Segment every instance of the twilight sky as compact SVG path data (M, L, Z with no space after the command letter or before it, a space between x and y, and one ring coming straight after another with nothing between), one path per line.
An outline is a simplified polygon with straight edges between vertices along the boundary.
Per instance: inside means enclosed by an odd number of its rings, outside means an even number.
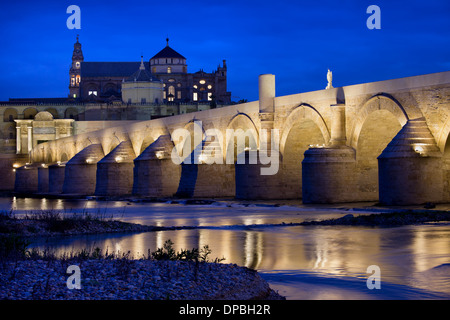
M154 1L150 0L108 1L55 0L51 1L0 1L0 102L13 98L42 97L67 97L73 44L79 34L85 61L139 61L142 53L146 61L165 46L165 37L170 37L170 46L187 58L188 72L196 72L201 68L210 73L226 58L228 67L228 90L232 92L232 100L247 99L251 101L258 99L258 75L266 73L276 74L276 96L324 89L327 83L326 76L328 67L333 71L333 83L334 87L404 77L450 70L450 0L407 1L386 0L324 0L314 1L290 0L268 1L263 0L199 1ZM70 30L66 27L67 7L73 4L81 8L81 30ZM367 7L373 4L381 8L381 30L370 30L366 27Z

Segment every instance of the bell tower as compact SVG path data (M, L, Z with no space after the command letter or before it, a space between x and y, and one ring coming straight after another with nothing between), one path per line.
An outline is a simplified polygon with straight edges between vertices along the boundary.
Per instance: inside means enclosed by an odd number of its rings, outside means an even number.
M71 67L69 73L70 77L69 92L69 98L74 99L78 99L80 96L81 69L81 64L84 60L83 54L82 52L81 45L79 42L79 35L77 35L77 40L75 44L74 43L74 48L72 58L72 62Z

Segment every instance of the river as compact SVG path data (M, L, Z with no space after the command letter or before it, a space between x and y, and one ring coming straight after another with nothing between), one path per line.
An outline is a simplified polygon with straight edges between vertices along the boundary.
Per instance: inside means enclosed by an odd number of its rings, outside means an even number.
M30 247L49 248L57 253L75 251L85 248L100 247L103 251L130 252L137 258L163 245L166 240L171 239L176 249L200 248L207 244L212 250L211 258L226 258L222 263L233 263L255 269L267 280L273 289L290 299L450 299L450 223L440 223L395 227L319 226L289 226L290 222L296 223L307 220L336 218L348 214L370 214L374 210L352 210L353 206L304 206L295 202L287 202L277 205L273 203L255 203L232 201L219 201L208 204L158 203L123 201L69 200L60 199L0 198L0 210L13 210L17 215L44 210L63 210L69 214L77 212L88 212L129 222L161 226L201 226L201 229L153 232L133 234L110 234L36 239ZM381 289L368 289L367 280L373 273L367 270L370 265L379 267Z

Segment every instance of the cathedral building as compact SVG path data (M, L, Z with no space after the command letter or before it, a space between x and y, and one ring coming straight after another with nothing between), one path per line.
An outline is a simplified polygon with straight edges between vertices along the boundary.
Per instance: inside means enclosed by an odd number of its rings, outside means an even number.
M227 92L227 62L223 59L223 64L218 66L216 70L210 73L200 70L194 73L188 73L186 58L169 46L169 39L166 39L166 46L152 57L148 62L93 62L85 61L78 36L73 51L70 72L69 98L76 101L87 102L106 102L121 101L125 103L162 103L175 102L179 103L214 102L221 104L231 104L231 92ZM152 93L150 99L142 98L137 100L130 97L130 94L123 94L123 89L130 90L130 83L137 72L146 79L150 79L155 86L159 81L162 85L162 95ZM132 93L131 97L137 97L142 95Z

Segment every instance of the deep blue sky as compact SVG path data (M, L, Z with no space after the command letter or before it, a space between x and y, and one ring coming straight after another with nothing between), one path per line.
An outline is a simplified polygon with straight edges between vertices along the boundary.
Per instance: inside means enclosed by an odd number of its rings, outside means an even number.
M0 101L22 97L64 97L68 96L69 70L74 41L79 32L85 61L139 61L141 53L148 59L165 46L165 37L169 36L171 46L187 58L188 72L195 72L202 68L209 73L226 58L228 66L228 87L234 99L258 100L258 74L271 73L276 74L277 96L322 89L326 86L326 72L329 67L333 72L333 86L341 86L444 71L450 70L450 0L379 1L375 0L263 1L208 1L202 0L172 1L103 1L50 1L1 1L0 9ZM81 7L81 30L70 30L66 28L67 8L71 3ZM381 8L381 30L370 30L366 27L367 7L373 3Z

